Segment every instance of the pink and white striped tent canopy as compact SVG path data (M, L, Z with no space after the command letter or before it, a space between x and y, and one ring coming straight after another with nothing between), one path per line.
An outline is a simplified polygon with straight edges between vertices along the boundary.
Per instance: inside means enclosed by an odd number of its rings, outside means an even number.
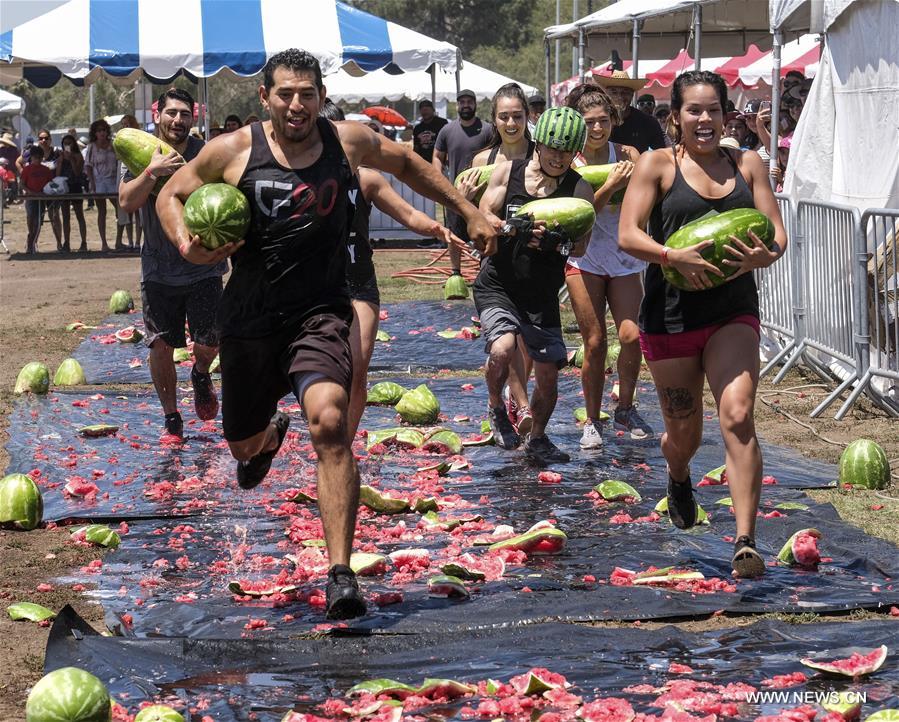
M745 55L731 57L703 58L701 68L719 73L731 88L755 88L761 83L769 85L773 64L773 53L760 51L756 46L750 45ZM647 78L646 92L650 92L669 87L680 73L695 69L694 60L685 49L669 60L641 60L638 69L641 76ZM784 45L782 51L781 77L791 70L798 70L808 77L814 77L817 70L820 53L820 48L816 34L808 34ZM552 95L554 104L560 104L568 93L578 82L578 77L573 77L552 86ZM612 73L608 62L592 67L588 72L597 75L608 75ZM624 60L623 67L630 75L632 63Z

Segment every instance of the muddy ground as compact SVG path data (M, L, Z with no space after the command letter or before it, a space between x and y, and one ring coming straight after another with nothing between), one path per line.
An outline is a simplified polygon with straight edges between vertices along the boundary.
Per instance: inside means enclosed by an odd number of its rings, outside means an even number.
M4 233L12 255L0 254L0 470L7 468L6 444L8 417L14 402L12 390L18 370L28 361L41 360L53 369L72 352L88 332L65 332L65 325L76 319L93 326L105 316L109 295L118 288L128 289L139 300L139 259L133 254L100 254L94 212L88 212L89 253L58 255L49 227L45 227L39 249L45 252L33 257L24 256L24 213L20 205L7 210ZM864 399L840 422L832 420L835 407L823 418L811 420L807 416L828 390L818 378L794 371L776 388L763 381L755 418L761 436L767 441L793 447L805 456L836 463L844 445L859 437L875 438L886 450L895 470L899 472L899 424ZM54 581L101 555L98 551L66 545L67 529L0 533L0 608L14 601L33 600L56 610L68 603L97 628L102 628L102 610L73 589ZM27 622L11 622L5 614L0 614L0 665L8 671L0 678L0 720L20 720L29 687L41 677L47 629ZM869 532L899 543L899 498L899 482L894 481L892 489L880 496L813 491L815 499L832 502L844 518ZM425 251L375 253L385 301L437 297L439 286L403 287L386 279L395 270L424 264L431 254ZM752 618L718 618L684 623L685 627L695 629L751 622ZM38 584L51 583L53 591L40 593L35 590ZM790 620L799 623L816 619L813 614Z

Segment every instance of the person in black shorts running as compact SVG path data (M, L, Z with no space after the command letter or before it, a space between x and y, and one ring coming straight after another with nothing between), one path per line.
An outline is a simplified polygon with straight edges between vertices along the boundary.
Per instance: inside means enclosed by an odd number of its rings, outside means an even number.
M555 107L540 115L535 131L536 150L532 158L507 161L496 167L479 206L497 226L503 226L503 217L511 227L503 230L504 236L496 254L484 261L473 287L475 304L481 320L488 357L486 369L489 405L488 418L497 445L505 449L516 448L522 440L512 425L502 398L502 390L511 366L519 357L516 347L517 337L521 337L534 364L535 386L530 405L533 421L525 446L526 455L537 464L569 461L569 456L557 448L544 432L556 404L558 371L568 360L562 333L557 290L564 284L565 265L569 253L582 254L589 239L589 232L578 238L570 238L559 228L548 229L544 221L511 220L519 206L539 198L581 198L592 203L593 192L589 183L570 167L576 153L583 149L587 129L582 117L575 109Z
M347 408L353 369L349 341L352 310L346 282L346 244L347 201L355 173L362 164L390 172L419 193L448 206L467 219L469 232L476 244L489 253L495 245L495 233L487 221L445 178L409 149L352 122L334 123L318 116L326 95L317 58L303 51L290 48L271 57L265 67L259 99L271 118L218 137L171 179L160 194L158 205L167 234L185 258L197 263L214 263L233 254L233 270L220 305L223 427L232 454L238 461L238 483L248 489L262 482L286 434L290 418L276 410L278 402L291 388L305 411L318 461L318 501L330 563L326 593L329 618L351 618L365 613L365 604L349 564L358 503L359 479L348 433ZM252 220L245 240L210 251L188 233L182 218L184 200L203 183L224 181L237 187L249 198Z
M353 308L353 321L350 331L350 343L352 352L353 376L348 411L349 436L351 440L355 437L366 405L367 395L367 373L373 351L379 323L380 297L369 234L370 213L373 205L401 224L419 234L439 238L448 243L462 243L447 228L407 203L393 188L384 176L371 168L359 168L349 193L347 233L347 280ZM335 121L344 121L343 111L327 98L320 116Z
M152 195L158 177L170 176L199 153L205 143L189 134L193 123L193 99L185 90L169 89L160 96L154 116L156 134L177 151L164 155L158 147L144 173L136 177L126 170L119 186L120 209L127 214L139 211L144 232L144 243L141 250L141 282L142 310L147 333L145 342L150 348L149 362L152 379L163 410L167 435L179 438L183 437L183 421L177 405L177 376L173 357L174 349L186 346L185 318L189 326L193 345L194 363L191 374L197 416L203 420L215 419L219 406L209 369L218 351L218 337L215 320L222 291L222 275L227 272L227 262L223 260L209 266L199 266L184 259L166 237L157 214L157 198Z
M752 577L764 574L765 562L756 550L754 535L762 481L762 455L754 427L754 405L759 373L759 299L752 271L772 265L784 252L787 241L779 209L768 180L767 169L756 152L718 148L724 128L727 88L720 75L705 71L690 71L677 77L672 88L671 106L676 146L639 156L622 208L619 226L619 246L632 255L650 263L645 273L645 292L639 315L640 344L655 383L665 426L660 445L668 465L668 507L671 520L678 528L689 528L697 522L697 511L690 479L690 462L703 440L703 387L706 380L715 399L726 455L727 476L736 519L736 540L732 563L735 576ZM756 208L770 219L775 229L775 248L769 251L753 234L749 245L732 236L727 249L733 258L723 262L740 270L725 282L713 288L709 275L723 275L700 254L715 241L707 240L687 248L669 249L662 244L685 224L707 215L742 208ZM686 292L667 283L660 268L672 266L690 282L692 289Z

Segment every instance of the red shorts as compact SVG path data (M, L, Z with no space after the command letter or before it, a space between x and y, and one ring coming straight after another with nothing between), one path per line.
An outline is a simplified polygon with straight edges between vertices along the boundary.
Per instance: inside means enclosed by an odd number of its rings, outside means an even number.
M726 325L738 323L748 325L759 335L760 323L758 318L750 314L743 314L722 323L707 326L692 330L669 334L651 334L640 331L640 348L647 361L656 361L677 358L700 356L712 335Z
M566 263L565 276L585 275L596 276L608 282L613 278L611 276L604 274L595 274L590 272L584 271L577 267Z

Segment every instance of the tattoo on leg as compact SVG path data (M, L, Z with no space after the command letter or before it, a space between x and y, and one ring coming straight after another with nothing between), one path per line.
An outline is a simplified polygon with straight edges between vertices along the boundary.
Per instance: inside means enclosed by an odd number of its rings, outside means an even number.
M663 389L663 403L665 416L675 419L685 419L693 416L696 412L694 399L689 389L681 387L667 387Z

